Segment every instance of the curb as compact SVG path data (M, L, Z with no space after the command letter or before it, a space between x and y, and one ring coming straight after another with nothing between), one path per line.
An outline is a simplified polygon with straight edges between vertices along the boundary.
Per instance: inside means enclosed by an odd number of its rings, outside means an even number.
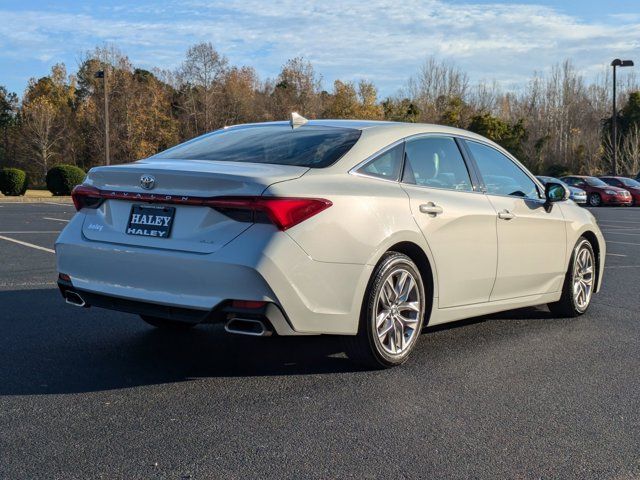
M6 197L2 196L0 199L0 203L47 203L72 204L71 196L49 197Z

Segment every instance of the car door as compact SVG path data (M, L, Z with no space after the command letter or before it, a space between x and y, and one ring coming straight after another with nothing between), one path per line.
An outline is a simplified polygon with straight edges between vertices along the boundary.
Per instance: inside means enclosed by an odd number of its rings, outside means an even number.
M465 144L474 161L488 198L497 213L498 257L496 280L490 299L495 301L560 291L566 268L566 225L560 207L545 208L545 201L538 185L516 162L498 150L486 144L465 139Z
M471 176L456 140L450 136L425 136L407 140L405 146L405 161L401 185L410 198L411 211L433 254L438 282L438 308L446 308L488 301L495 278L497 258L496 213L485 195L474 187Z

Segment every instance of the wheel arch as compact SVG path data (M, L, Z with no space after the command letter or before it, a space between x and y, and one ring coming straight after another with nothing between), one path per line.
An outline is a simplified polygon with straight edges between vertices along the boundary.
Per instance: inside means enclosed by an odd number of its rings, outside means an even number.
M595 285L598 286L600 285L601 268L601 248L600 243L597 236L592 230L586 230L580 235L589 241L594 251L596 258L595 264L596 270L596 280Z
M427 326L431 317L433 307L435 303L435 279L434 270L428 257L423 248L417 244L410 241L401 241L390 246L385 253L391 251L401 253L409 257L417 266L423 280L425 290L431 292L431 295L426 295L425 316L425 320L422 326Z

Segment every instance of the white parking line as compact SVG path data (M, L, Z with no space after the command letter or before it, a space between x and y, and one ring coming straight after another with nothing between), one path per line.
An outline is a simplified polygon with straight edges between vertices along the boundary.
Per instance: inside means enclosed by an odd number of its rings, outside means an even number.
M63 222L67 223L71 220L64 219L61 219L49 217L43 217L43 219L47 220Z
M616 231L606 231L607 234L614 235L625 235L636 236L640 235L640 231L639 233L632 233Z
M613 241L609 241L608 239L607 243L610 244L616 244L631 245L640 246L640 243L625 242Z
M60 233L59 229L54 231L52 230L50 231L0 231L0 234L30 234L43 233L47 234L56 233Z
M25 246L36 249L48 252L49 253L55 253L55 251L51 249L43 247L29 243L18 240L0 235L0 239L4 240Z
M621 254L612 253L608 253L605 255L612 256L623 257L627 257L627 255Z
M71 204L66 203L48 202L44 201L40 203L51 205L56 205L61 206L70 207L73 205ZM35 203L34 204L35 206Z
M640 265L615 265L611 266L605 266L605 269L620 268L640 268Z
M640 221L629 221L615 220L605 219L607 220L602 220L601 223L619 223L636 224L640 224Z

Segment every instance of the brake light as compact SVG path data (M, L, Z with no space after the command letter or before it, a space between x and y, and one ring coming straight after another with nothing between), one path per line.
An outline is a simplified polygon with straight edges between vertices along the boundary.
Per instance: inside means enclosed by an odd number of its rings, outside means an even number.
M198 197L113 191L104 191L91 186L79 185L72 192L72 198L76 209L89 208L94 209L99 207L105 199L198 206L206 206L220 211L240 221L257 222L264 218L268 219L281 230L286 230L302 222L332 206L332 202L328 200L319 198L267 197L254 196L248 197Z
M77 211L81 210L83 208L88 208L95 209L101 204L104 199L100 190L94 187L82 185L78 185L73 190L71 194L74 205Z
M224 210L248 211L253 213L252 221L257 221L256 214L263 213L282 231L286 230L302 222L328 208L333 204L327 199L309 198L269 197L228 197L226 198L215 198L208 200L205 204L213 208Z

